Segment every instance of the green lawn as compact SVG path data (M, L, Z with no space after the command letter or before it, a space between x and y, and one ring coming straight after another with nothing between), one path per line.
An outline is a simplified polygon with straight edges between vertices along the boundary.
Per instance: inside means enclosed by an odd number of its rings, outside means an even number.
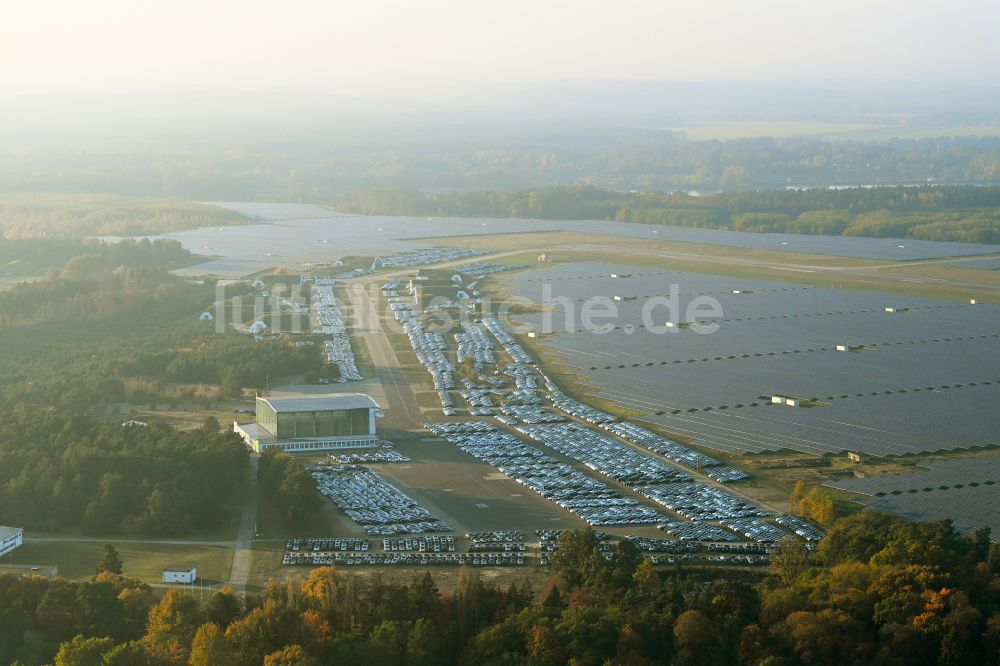
M108 541L116 547L124 565L124 574L128 577L151 583L162 582L162 570L168 566L196 566L200 578L206 581L224 581L228 579L232 560L232 550L226 547L179 544L154 544ZM1 564L54 564L58 566L60 576L73 580L86 579L94 575L96 564L100 560L103 544L96 542L33 542L25 544L0 560Z

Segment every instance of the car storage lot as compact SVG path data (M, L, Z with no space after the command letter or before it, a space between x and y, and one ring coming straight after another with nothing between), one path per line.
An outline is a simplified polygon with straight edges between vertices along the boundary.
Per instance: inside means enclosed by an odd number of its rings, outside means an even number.
M453 527L455 535L492 529L515 529L530 532L537 529L574 529L587 527L583 521L511 480L493 468L465 454L444 440L426 432L413 433L392 433L388 436L394 443L396 451L413 459L411 463L378 464L370 466L381 476L392 483L414 500Z
M694 439L695 443L725 451L796 450L815 454L849 449L885 455L996 444L1000 413L989 408L1000 396L1000 306L811 287L787 283L645 269L605 263L578 262L507 277L510 293L540 301L546 284L554 297L565 296L577 312L567 331L545 336L538 343L545 352L584 376L585 393L643 413L643 419ZM678 284L682 309L692 297L711 296L724 308L719 331L705 336L683 328L667 332L665 308L656 309L651 330L642 327L641 310L650 297L667 294L672 283ZM614 302L621 316L606 320L616 328L606 335L581 331L580 313L584 301L593 295L624 298ZM772 407L766 397L777 393L820 400L815 408ZM544 316L533 312L517 318L540 328ZM865 347L865 352L835 352L837 344ZM565 324L558 311L552 319L558 331ZM888 305L905 311L886 313Z

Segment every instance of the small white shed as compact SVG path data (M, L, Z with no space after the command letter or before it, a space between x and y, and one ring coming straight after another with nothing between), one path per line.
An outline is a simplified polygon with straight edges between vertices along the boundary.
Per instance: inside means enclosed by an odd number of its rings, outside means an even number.
M176 583L187 584L194 583L197 579L197 572L196 567L176 567L172 566L164 569L162 573L162 579L164 583Z

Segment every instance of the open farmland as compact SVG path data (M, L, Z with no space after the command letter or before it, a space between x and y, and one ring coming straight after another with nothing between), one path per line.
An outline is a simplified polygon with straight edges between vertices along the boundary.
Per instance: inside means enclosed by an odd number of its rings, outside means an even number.
M1000 415L987 407L1000 398L1000 307L869 292L853 292L768 281L739 279L582 261L511 276L507 283L511 294L541 302L547 288L551 295L551 312L520 315L516 318L536 329L557 331L541 338L540 348L577 377L584 394L608 401L674 433L691 437L696 444L731 452L789 449L813 454L855 450L884 456L996 444ZM718 323L718 332L699 335L697 324L684 329L686 304L696 297L712 297L722 307L722 316L698 319L703 324ZM594 320L610 329L605 334L585 328L580 315L586 300L597 295L611 299L618 316ZM670 315L662 304L643 320L642 312L653 297L668 295L672 284L678 285L681 306L675 329L663 327ZM809 405L796 408L771 404L770 395L793 395ZM836 352L837 344L850 346L854 352Z

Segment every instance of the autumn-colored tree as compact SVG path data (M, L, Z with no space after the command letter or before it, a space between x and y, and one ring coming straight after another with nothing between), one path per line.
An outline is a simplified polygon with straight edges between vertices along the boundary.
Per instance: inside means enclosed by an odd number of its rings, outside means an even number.
M106 653L103 658L102 666L159 666L159 660L149 653L141 643L137 641L131 641L116 646Z
M711 663L718 646L719 634L712 622L699 610L689 610L680 614L675 622L673 632L677 651L674 657L673 663L681 665Z
M778 542L769 553L771 569L781 582L788 584L795 580L798 576L805 572L809 565L809 552L804 544L800 540L789 536Z
M612 663L616 666L651 666L656 663L645 652L645 647L643 637L632 625L626 624L620 628L614 659ZM661 654L661 658L666 656Z
M650 560L644 560L636 569L633 575L633 579L637 587L641 590L650 590L659 583L659 577Z
M771 631L772 636L802 663L820 666L836 666L847 663L863 663L868 660L870 646L867 642L855 640L845 640L845 637L861 635L863 630L858 621L838 609L827 608L815 613L808 611L800 611L792 613L783 621L774 626Z
M61 645L59 650L55 656L55 666L102 666L105 653L109 652L114 646L114 641L110 638L88 638L78 635L69 641Z
M292 644L301 644L304 635L301 616L292 610L274 600L267 600L263 606L254 609L244 617L232 623L226 631L226 638L232 649L229 663L242 666L259 666L265 656Z
M802 511L805 516L811 518L821 525L828 527L832 524L835 517L835 507L832 497L825 491L814 485L806 495L801 502Z
M144 630L149 611L153 604L153 591L148 585L138 583L130 580L127 585L123 587L118 594L118 601L122 608L124 619L132 635L137 635Z
M533 659L540 664L556 666L564 664L567 658L567 654L560 641L558 636L553 629L545 624L540 624L533 627L528 645L528 652Z
M205 615L194 596L175 590L169 590L160 601L150 611L147 623L147 630L142 639L143 644L150 652L167 660L182 663L187 661L191 644L197 630L205 621Z
M801 512L801 503L804 496L805 488L803 480L799 480L795 484L789 496L789 503L791 512L796 513Z
M263 666L315 666L317 661L309 655L308 655L302 646L296 644L292 644L265 656L263 662Z
M212 666L225 663L228 656L228 649L223 632L216 623L205 623L198 628L191 643L190 656L188 662L189 666Z

